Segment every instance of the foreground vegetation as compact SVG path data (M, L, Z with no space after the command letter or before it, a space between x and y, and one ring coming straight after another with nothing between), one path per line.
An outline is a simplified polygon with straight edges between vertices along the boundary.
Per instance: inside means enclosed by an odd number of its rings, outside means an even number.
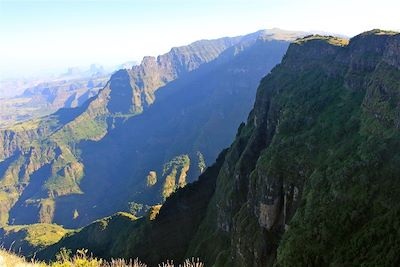
M21 257L8 251L4 250L0 250L0 266L3 267L146 267L147 265L141 262L137 259L128 261L121 259L113 259L110 261L105 261L88 255L87 250L83 249L77 251L77 253L73 256L70 255L70 252L64 249L57 255L57 260L51 263L38 262L34 260L28 261ZM172 267L176 266L185 267L204 267L204 264L199 261L201 260L192 258L191 260L187 259L183 264L175 265L172 261L168 261L164 263L159 264L159 267Z

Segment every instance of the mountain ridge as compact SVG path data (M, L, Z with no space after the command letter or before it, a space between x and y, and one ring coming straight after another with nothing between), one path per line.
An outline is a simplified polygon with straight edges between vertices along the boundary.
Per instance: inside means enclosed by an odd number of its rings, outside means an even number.
M82 191L81 184L86 182L85 175L92 170L96 172L96 163L91 170L81 158L91 154L82 149L91 149L94 143L99 142L125 124L147 109L153 104L156 91L160 90L160 94L172 81L190 74L212 59L218 57L231 46L232 53L227 53L220 59L221 63L228 62L246 48L255 43L259 36L254 34L248 36L197 42L191 46L171 49L171 52L155 58L145 58L142 65L136 66L129 70L121 70L115 73L97 95L89 99L80 107L73 109L62 109L55 113L41 119L18 124L7 130L0 131L0 173L2 177L0 181L2 210L0 215L2 224L22 224L38 222L69 222L69 227L91 221L93 217L84 219L88 215L82 214L75 218L74 214L79 213L77 209L67 210L69 214L58 214L58 201L62 196L66 202L71 201L76 197L90 193L90 187ZM269 45L272 49L276 49L277 56L270 59L265 69L258 69L256 75L261 75L259 71L266 71L279 61L288 42L266 41L263 49ZM160 158L157 167L179 155L175 154L167 158ZM107 183L116 172L109 170L110 177L102 180ZM206 154L206 158L216 157L215 147L213 154ZM234 75L239 78L238 73L229 72L225 75ZM246 83L241 82L241 88L247 88ZM215 94L215 99L221 99L221 95ZM222 116L214 118L215 121L221 120ZM128 134L121 134L125 138L129 138ZM225 138L221 131L220 140ZM231 112L226 109L222 109L223 112ZM95 155L90 160L96 161ZM184 123L192 123L189 119ZM258 60L256 64L263 64ZM194 97L190 101L197 101ZM244 43L238 44L242 39Z
M376 30L353 37L346 46L333 37L308 37L291 44L281 63L261 81L253 109L250 113L246 124L242 123L230 148L222 153L216 163L205 171L198 182L178 190L166 202L155 219L145 223L145 218L135 221L143 226L132 230L123 242L114 245L123 250L108 250L108 254L98 254L107 257L120 256L128 258L138 256L147 263L156 264L160 257L179 261L186 257L197 256L209 266L285 266L376 265L395 266L400 260L396 252L400 246L398 242L399 187L400 159L397 152L400 147L400 131L398 109L400 101L400 35ZM80 240L69 247L74 249L80 245L96 252L101 245L91 242L79 232L38 253L40 257L48 258L71 240ZM191 202L190 198L209 191L209 195ZM202 189L200 182L210 181L210 185ZM172 229L173 238L163 241ZM206 209L198 210L195 205L206 205ZM89 238L95 238L97 233L93 231ZM179 217L187 220L173 220Z

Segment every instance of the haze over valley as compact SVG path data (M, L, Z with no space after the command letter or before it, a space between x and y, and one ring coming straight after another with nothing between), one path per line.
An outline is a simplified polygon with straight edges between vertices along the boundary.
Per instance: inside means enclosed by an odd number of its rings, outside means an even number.
M0 27L2 35L0 75L0 266L86 267L179 266L189 267L342 266L397 266L400 262L400 198L400 35L396 12L400 7L397 1L296 1L170 1L17 1L0 1Z

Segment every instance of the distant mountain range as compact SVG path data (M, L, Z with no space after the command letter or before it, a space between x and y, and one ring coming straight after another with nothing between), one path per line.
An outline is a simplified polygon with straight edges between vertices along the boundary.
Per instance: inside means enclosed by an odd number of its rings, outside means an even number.
M92 64L87 70L77 67L69 68L68 71L59 75L52 75L39 78L16 79L12 79L0 81L0 128L8 127L16 123L33 119L48 115L61 108L78 107L91 97L96 95L99 90L103 88L113 72L122 68L131 68L138 63L134 62L126 62L112 68L106 68L97 64Z
M33 87L25 89L24 92L16 97L0 99L0 127L4 129L17 123L39 118L50 114L61 108L66 108L77 107L81 105L91 97L96 95L100 89L104 87L109 78L109 74L95 78L84 78L68 80L60 80L49 82L43 82Z

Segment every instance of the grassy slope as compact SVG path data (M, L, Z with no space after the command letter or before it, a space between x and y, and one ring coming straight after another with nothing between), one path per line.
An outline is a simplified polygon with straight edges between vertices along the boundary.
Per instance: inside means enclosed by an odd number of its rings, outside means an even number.
M162 208L162 213L158 214L161 206L152 207L147 216L137 219L127 213L118 213L112 216L94 222L78 231L66 236L57 243L37 253L38 258L47 260L53 259L61 248L65 247L75 251L82 248L86 248L95 255L106 259L122 257L127 258L143 258L145 262L153 265L171 259L178 263L183 261L190 240L188 237L193 236L204 215L209 200L215 187L215 178L223 162L224 154L222 152L216 163L205 171L196 182L180 189L167 199Z
M51 224L33 224L31 225L7 226L0 229L0 242L2 246L13 251L16 251L28 256L43 248L53 244L57 242L65 235L71 231L65 229L60 226Z

